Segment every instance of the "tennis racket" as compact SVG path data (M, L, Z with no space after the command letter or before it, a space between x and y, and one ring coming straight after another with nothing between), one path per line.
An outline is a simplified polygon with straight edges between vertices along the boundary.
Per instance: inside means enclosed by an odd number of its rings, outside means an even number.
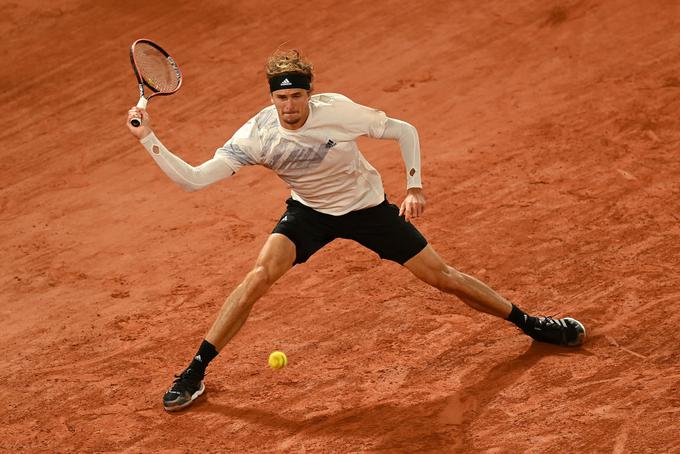
M138 83L140 98L137 104L138 108L145 109L150 98L159 95L169 95L174 93L180 88L182 81L182 75L176 62L166 51L157 44L147 39L138 39L132 45L130 51L130 60ZM141 125L141 119L134 118L129 123L136 128ZM150 91L147 96L146 89Z

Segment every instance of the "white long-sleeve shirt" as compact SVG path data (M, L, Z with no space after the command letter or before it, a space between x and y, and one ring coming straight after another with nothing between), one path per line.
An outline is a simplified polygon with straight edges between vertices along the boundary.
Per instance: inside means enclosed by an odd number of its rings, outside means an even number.
M377 205L384 200L384 190L379 173L371 166L358 149L356 139L362 135L377 138L398 140L407 173L407 188L421 187L419 141L415 128L407 123L387 117L384 112L359 105L340 94L321 94L310 97L310 113L304 125L295 131L281 127L274 105L265 108L247 122L221 147L217 149L213 158L197 167L191 166L165 148L154 134L147 135L141 142L164 172L174 181L192 192L229 177L246 165L261 165L271 169L290 186L292 198L320 212L337 215Z

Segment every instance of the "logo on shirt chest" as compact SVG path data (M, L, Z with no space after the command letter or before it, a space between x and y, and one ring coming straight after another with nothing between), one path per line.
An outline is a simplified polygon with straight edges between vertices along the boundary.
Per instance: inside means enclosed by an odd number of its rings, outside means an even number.
M337 144L333 139L328 139L327 143L325 145L326 148L329 149L333 147Z

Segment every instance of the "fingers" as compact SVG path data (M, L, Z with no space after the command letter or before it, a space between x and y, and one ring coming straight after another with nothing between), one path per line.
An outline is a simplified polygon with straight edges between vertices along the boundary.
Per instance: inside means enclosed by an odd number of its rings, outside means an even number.
M405 205L404 213L405 219L408 223L409 222L414 218L413 214L413 209L412 204L405 201L404 203Z
M416 219L422 216L424 212L425 206L424 202L407 198L407 199L402 202L399 215L404 216L406 221L409 222L413 219Z
M405 200L402 204L403 209L402 210L406 221L409 222L413 219L417 217L417 211L412 202Z
M145 118L145 112L144 110L137 107L132 107L134 108L129 109L128 114L128 120L127 118L128 123L133 119L138 119L143 122Z
M148 114L145 109L140 108L136 107L133 107L128 110L128 112L126 124L128 129L132 134L134 136L140 139L140 140L145 137L151 132L150 123L150 118ZM140 120L140 124L136 126L132 125L131 122L134 118Z

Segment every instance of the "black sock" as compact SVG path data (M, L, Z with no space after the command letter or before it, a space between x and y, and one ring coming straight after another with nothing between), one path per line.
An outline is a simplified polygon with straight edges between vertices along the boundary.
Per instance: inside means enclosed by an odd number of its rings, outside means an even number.
M513 323L518 327L524 331L530 328L533 317L530 316L513 304L511 312L507 318L507 320Z
M214 346L206 340L203 340L196 355L192 360L189 366L193 372L202 377L205 375L205 370L208 365L218 354L218 352Z

